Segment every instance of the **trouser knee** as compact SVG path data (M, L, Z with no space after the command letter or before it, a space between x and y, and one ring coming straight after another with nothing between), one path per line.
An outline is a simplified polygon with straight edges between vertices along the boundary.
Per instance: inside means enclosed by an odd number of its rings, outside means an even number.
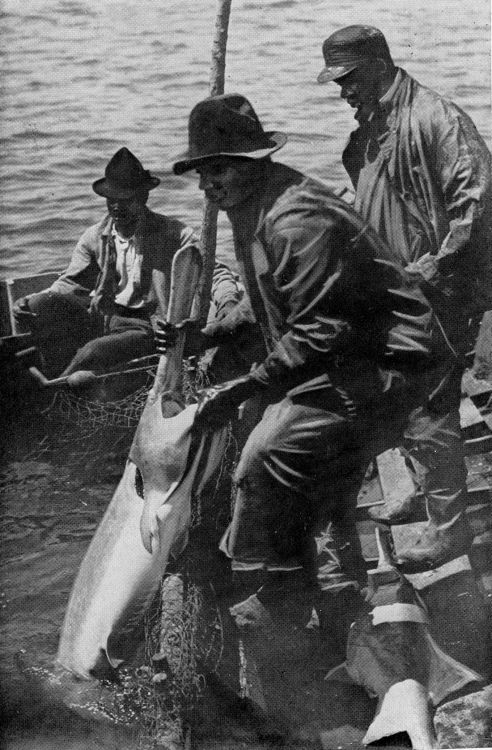
M65 373L65 374L71 374L67 371L73 372L77 370L96 370L104 369L105 360L103 338L90 341L83 346L77 351Z
M94 335L92 323L84 304L72 295L66 295L47 290L31 296L28 301L29 310L36 315L31 326L34 337L34 342L40 352L43 362L43 367L47 375L52 376L59 375L70 361L78 349L82 346Z

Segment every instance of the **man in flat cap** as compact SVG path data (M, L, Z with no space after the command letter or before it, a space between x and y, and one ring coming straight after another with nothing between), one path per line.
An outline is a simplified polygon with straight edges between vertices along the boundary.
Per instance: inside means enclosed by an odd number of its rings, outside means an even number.
M93 191L106 199L107 213L101 221L86 230L75 247L69 266L47 290L17 300L13 314L22 327L34 332L36 342L44 359L44 365L49 376L68 375L80 370L101 372L119 363L155 353L153 322L158 318L165 318L169 294L171 265L174 254L185 245L199 243L193 230L176 219L151 211L146 205L150 191L159 185L160 180L144 168L139 160L125 147L115 153L106 166L105 176L93 182ZM237 301L238 291L234 278L226 266L217 265L214 280L214 288L221 307Z
M439 346L428 338L432 310L417 284L403 280L400 270L385 255L385 246L348 205L334 195L326 186L269 157L287 140L279 132L265 132L250 102L238 93L208 98L195 106L189 118L189 150L173 167L177 174L196 169L205 195L226 213L232 225L237 261L256 319L263 334L267 355L245 375L204 391L199 400L196 425L210 430L232 418L241 403L253 396L263 401L263 416L246 441L235 475L237 493L232 522L221 547L230 557L237 587L236 604L231 610L239 627L263 630L275 623L288 641L287 633L299 633L314 604L322 611L326 605L325 595L317 590L315 532L328 520L334 521L352 564L352 581L340 579L338 589L356 585L364 570L352 524L355 499L367 464L365 422L395 385L387 365L394 347L405 349L408 359L431 357L430 346ZM262 640L275 662L273 640Z
M436 312L435 323L449 343L442 359L435 358L414 371L397 351L393 365L403 371L409 382L421 379L427 383L425 399L416 409L410 410L403 445L426 500L428 523L418 541L400 554L408 572L432 568L466 552L472 539L463 515L466 505L466 473L463 459L458 408L464 353L470 349L470 321L492 307L492 202L490 153L470 118L452 102L421 85L404 70L394 65L387 43L381 31L371 26L353 25L334 32L322 43L325 66L318 78L319 83L334 81L340 88L341 97L354 109L358 124L343 153L343 162L355 189L355 209L373 227L409 276L418 280ZM407 521L410 509L403 505L375 510L373 517L391 524Z

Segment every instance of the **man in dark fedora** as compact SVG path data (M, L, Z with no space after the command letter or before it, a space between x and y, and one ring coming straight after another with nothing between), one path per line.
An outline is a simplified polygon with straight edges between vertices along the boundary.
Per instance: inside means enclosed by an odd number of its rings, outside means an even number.
M93 182L93 191L106 199L107 213L101 221L87 229L78 242L67 270L47 290L18 300L14 312L17 319L24 327L33 330L49 375L69 375L79 370L103 371L122 362L154 353L153 320L166 316L172 259L177 250L198 240L192 229L176 219L151 211L146 205L150 191L159 186L160 180L145 169L137 158L126 148L120 148L108 162L104 177ZM219 267L215 276L215 290L219 285L221 304L227 304L237 296L237 285L227 268Z
M442 359L429 361L426 367L408 371L408 363L401 363L407 370L407 378L426 381L423 402L409 413L403 445L426 500L428 523L419 539L400 554L408 571L435 567L465 552L472 539L463 515L466 507L466 473L463 459L459 417L460 390L464 354L472 347L471 322L492 306L492 193L490 153L470 118L452 102L422 85L394 63L385 37L379 29L365 25L352 25L335 31L322 43L325 66L317 78L320 83L335 82L340 88L340 95L354 110L357 124L343 153L343 162L355 190L354 208L376 230L404 271L418 282L435 309L437 323L449 342ZM408 520L411 509L402 504L373 510L373 518L392 524Z
M321 612L336 605L333 593L355 591L363 571L353 521L355 498L367 463L365 429L373 410L398 381L390 370L393 350L404 349L409 359L428 357L431 343L427 337L432 311L418 288L402 280L401 271L385 257L386 250L375 233L365 227L359 216L324 185L270 158L287 140L281 132L265 132L250 102L238 93L209 98L196 105L189 118L189 150L173 167L176 174L197 170L204 194L226 212L232 225L237 262L256 318L263 334L267 355L243 376L204 391L199 400L196 425L207 430L230 419L243 401L252 397L263 400L263 416L246 441L235 475L237 494L232 521L221 547L231 559L237 587L236 603L231 610L238 626L262 632L282 632L281 643L302 629L314 603ZM318 577L314 534L328 519L334 522L346 562L351 561L351 579L327 565ZM270 636L263 642L275 663L275 645ZM319 592L317 578L326 595Z

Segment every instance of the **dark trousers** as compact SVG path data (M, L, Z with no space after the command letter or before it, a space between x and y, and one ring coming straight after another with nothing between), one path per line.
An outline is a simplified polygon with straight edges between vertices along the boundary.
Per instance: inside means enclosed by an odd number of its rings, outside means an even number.
M358 414L361 403L381 391L381 381L374 367L367 367L365 380L358 381L353 398L343 386L330 383L326 377L314 379L292 390L282 399L267 406L260 421L252 431L244 447L235 475L237 494L232 522L221 547L232 559L232 568L237 571L287 571L303 568L316 578L318 564L314 537L332 521L343 540L343 567L360 577L364 569L358 537L354 530L356 498L367 465L365 431L362 418ZM336 586L344 586L348 581L340 561L329 559L318 574L324 577L328 571L337 577ZM351 374L339 372L340 380L350 380Z
M237 495L232 521L222 548L232 559L232 568L238 571L311 569L321 589L333 590L356 585L365 573L355 523L356 498L369 460L388 448L401 445L425 497L429 519L438 526L452 525L462 514L466 506L466 476L459 423L461 367L455 363L447 362L437 366L411 371L382 372L379 384L373 369L367 367L365 379L354 380L354 372L347 369L336 374L347 390L311 381L265 409L262 419L252 431L245 445L236 471ZM313 541L317 536L317 549Z
M51 377L70 374L78 370L91 370L97 372L102 372L125 361L154 353L153 330L148 316L139 312L137 317L132 315L127 309L120 308L110 317L107 333L103 334L102 318L90 315L85 304L74 295L46 291L29 297L29 309L37 315L33 322L32 328L36 343L42 355L46 374Z

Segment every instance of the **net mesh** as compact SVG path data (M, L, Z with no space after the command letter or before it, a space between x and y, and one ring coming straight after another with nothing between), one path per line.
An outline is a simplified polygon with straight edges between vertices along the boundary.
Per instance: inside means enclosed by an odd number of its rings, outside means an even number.
M96 431L101 427L109 427L114 426L131 428L137 425L144 407L147 397L149 388L145 386L118 400L110 401L98 401L90 398L78 396L66 391L58 391L49 408L49 416L53 418L62 419L76 426Z
M212 584L196 574L202 564L200 556L204 549L192 541L174 567L175 572L163 578L160 595L160 606L146 613L145 663L120 671L121 681L116 689L112 688L112 713L118 721L131 726L135 734L135 747L141 750L184 746L189 729L191 712L203 695L206 672L214 672L221 659L224 646L222 623ZM50 407L51 417L64 419L72 428L76 425L78 434L100 442L109 431L114 437L116 428L124 435L132 435L144 407L152 380L121 400L101 402L75 396L70 392L60 393ZM227 442L219 468L200 495L192 495L190 533L212 521L214 527L227 525L230 511L230 479L238 454L236 442L229 424ZM195 402L199 391L210 384L208 369L195 359L183 360L182 379L182 393L186 404Z
M228 523L230 511L231 474L239 452L230 425L227 444L220 465L200 496L193 495L190 533L208 527L200 542L192 541L172 569L176 572L163 578L159 607L146 614L145 655L130 667L119 670L120 683L105 686L111 705L105 703L104 710L114 716L117 722L131 727L135 734L135 749L183 747L189 727L188 715L203 695L206 672L215 671L224 648L222 623L211 583L203 577L203 546L217 545L208 534L210 529L216 539ZM90 486L99 474L103 478L108 477L108 466L114 461L113 475L119 479L137 425L153 381L153 372L137 389L119 399L98 399L67 390L59 391L44 412L48 429L24 459L49 461L66 469L83 483L85 475ZM211 383L207 367L193 359L183 361L182 393L187 404L195 402L199 391Z
M62 422L79 430L83 429L85 434L107 427L121 427L130 429L136 427L145 405L148 394L153 383L157 365L149 366L145 374L138 376L139 386L119 398L110 398L113 389L103 384L94 389L90 389L89 394L80 394L75 390L58 390L44 413L48 420ZM197 392L210 384L206 366L196 360L195 356L183 360L182 369L182 393L187 404L196 402ZM131 370L126 373L131 379L133 374Z
M119 683L117 687L112 685L110 690L111 700L104 703L104 711L119 725L130 727L134 734L134 747L139 750L150 750L154 748L176 748L184 746L189 729L187 715L202 693L205 684L202 670L205 663L212 667L221 657L223 632L218 611L211 609L199 587L190 581L186 573L167 575L163 581L161 593L161 607L146 616L145 664L131 669L127 668L119 670Z

